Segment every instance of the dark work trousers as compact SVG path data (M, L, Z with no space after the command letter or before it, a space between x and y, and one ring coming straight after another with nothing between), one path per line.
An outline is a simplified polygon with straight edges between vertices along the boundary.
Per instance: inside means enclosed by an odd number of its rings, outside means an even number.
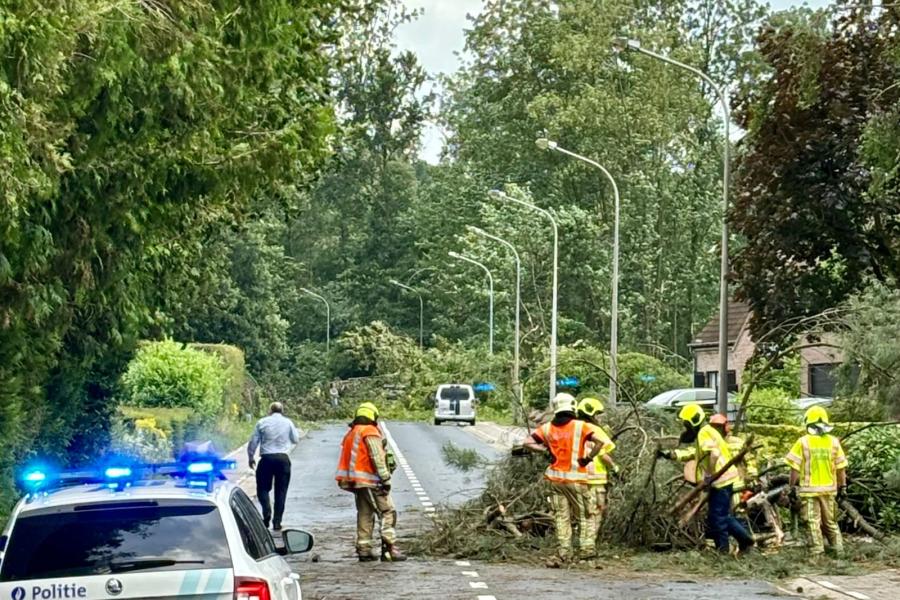
M729 536L734 537L742 550L753 545L753 539L751 535L733 515L732 508L733 485L720 488L709 487L708 526L710 536L714 541L718 552L729 552Z
M287 454L267 454L262 456L256 470L257 496L262 509L264 522L268 525L271 520L273 527L280 527L285 506L285 500L291 476L291 462ZM274 481L274 520L269 495L273 486Z

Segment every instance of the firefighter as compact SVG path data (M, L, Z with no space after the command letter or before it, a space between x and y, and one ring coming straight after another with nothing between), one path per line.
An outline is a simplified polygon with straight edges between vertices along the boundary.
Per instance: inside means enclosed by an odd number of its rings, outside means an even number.
M593 501L594 505L595 522L594 529L599 532L606 509L607 503L607 488L609 477L609 473L618 474L620 469L611 456L611 452L615 449L615 445L607 433L599 424L599 418L605 410L603 403L599 399L588 397L581 400L577 405L577 417L595 427L593 430L594 440L588 444L599 444L601 448L599 453L587 467L587 479L589 499Z
M828 434L833 429L825 408L814 406L807 411L804 417L807 434L797 440L785 459L791 470L790 480L792 497L799 495L803 509L800 517L807 532L807 539L812 555L821 556L825 551L823 530L832 551L838 556L843 555L843 540L837 521L837 505L836 498L845 494L848 462L839 439Z
M587 481L587 467L602 450L603 444L595 444L589 453L585 453L586 443L595 440L594 427L576 418L576 407L575 398L569 394L559 393L554 400L554 416L552 420L538 428L524 444L528 450L541 453L549 452L552 462L546 469L544 476L549 485L551 506L554 514L559 556L559 561L553 562L551 566L558 566L574 558L572 535L572 519L576 521L579 531L579 558L590 559L596 555L596 538L594 504L590 499Z
M373 554L375 517L379 515L381 523L381 560L386 561L403 561L407 559L397 546L395 530L397 515L391 495L391 472L389 468L381 431L377 425L378 411L374 404L366 402L359 406L349 430L344 437L336 475L336 479L341 489L354 493L357 512L357 526L356 549L359 561L366 562L378 560Z

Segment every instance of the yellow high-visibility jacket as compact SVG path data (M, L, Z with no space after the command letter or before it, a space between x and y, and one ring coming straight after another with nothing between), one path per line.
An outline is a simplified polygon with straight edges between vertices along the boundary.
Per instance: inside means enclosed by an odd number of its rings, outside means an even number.
M698 433L694 448L675 450L676 459L682 462L686 462L697 459L696 474L696 479L699 484L707 476L712 476L728 463L733 456L729 446L716 429L709 425L705 425ZM732 465L728 470L713 483L714 488L723 488L729 486L742 487L743 483L736 465ZM710 459L712 452L718 450L718 458L715 465L710 464Z
M798 439L785 458L786 463L794 470L799 473L799 493L801 497L810 497L837 494L837 471L848 468L848 461L838 438L827 434L817 435L811 435L807 434Z
M587 470L588 474L587 483L590 485L604 485L608 483L608 469L607 464L603 460L603 456L612 452L616 448L615 444L604 429L600 426L590 425L593 434L592 441L586 445L585 451L588 456L593 449L592 444L601 444L601 449L599 453L588 466Z

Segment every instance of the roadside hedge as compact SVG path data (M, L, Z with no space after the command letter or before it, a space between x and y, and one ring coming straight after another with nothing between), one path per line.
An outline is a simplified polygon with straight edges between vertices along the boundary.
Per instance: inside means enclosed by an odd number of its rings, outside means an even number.
M230 369L226 367L219 355L195 349L169 339L161 341L148 343L140 347L121 378L122 404L148 408L183 408L194 411L203 417L210 417L223 413L223 405L233 377Z
M223 401L226 414L233 418L243 413L251 413L250 399L247 390L247 375L245 353L235 345L226 344L190 343L187 348L203 351L219 357L228 372L228 379L224 390Z

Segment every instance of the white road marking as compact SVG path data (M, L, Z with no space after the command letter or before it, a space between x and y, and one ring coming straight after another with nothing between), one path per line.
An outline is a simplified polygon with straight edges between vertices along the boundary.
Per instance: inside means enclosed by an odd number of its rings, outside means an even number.
M844 592L849 595L858 600L871 600L870 597L865 594L859 592L849 591Z
M817 581L817 583L823 587L836 591L839 590L839 586L836 585L828 581Z
M384 435L394 452L397 462L401 467L408 480L416 494L426 514L433 516L436 512L436 508L418 479L390 432L385 422L381 423ZM488 583L481 581L469 581L470 589L488 589ZM464 577L475 578L479 576L477 571L467 571L460 572ZM496 600L495 596L491 595L479 595L476 600ZM455 564L460 567L471 567L470 561L456 561Z

